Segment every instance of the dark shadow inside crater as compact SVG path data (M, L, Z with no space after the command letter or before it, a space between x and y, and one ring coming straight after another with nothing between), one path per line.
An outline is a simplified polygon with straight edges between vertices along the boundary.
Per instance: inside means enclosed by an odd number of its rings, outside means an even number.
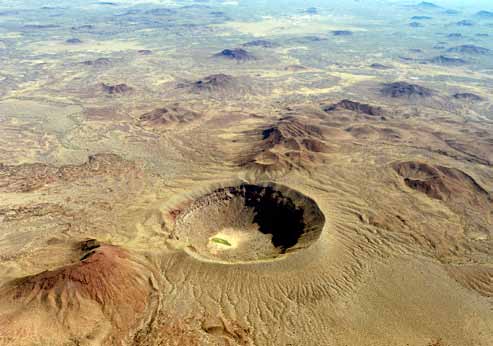
M281 248L283 252L287 249L297 244L298 240L305 230L304 216L304 211L301 207L297 207L290 198L275 190L269 186L264 187L253 185L242 185L238 188L234 188L230 192L235 195L240 195L244 198L246 206L254 209L254 222L259 225L259 229L263 234L272 234L272 242L275 247Z

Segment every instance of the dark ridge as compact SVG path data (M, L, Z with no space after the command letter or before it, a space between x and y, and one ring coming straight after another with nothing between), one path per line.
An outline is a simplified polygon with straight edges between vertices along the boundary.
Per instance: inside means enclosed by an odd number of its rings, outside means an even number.
M410 18L412 19L411 20L415 21L416 20L430 20L433 18L429 16L414 16Z
M448 38L452 38L454 39L461 38L464 36L460 33L451 33L447 35Z
M109 94L124 94L132 91L134 89L123 83L115 85L110 85L103 83L102 82L102 87L103 91Z
M396 98L403 97L411 97L415 96L420 97L429 97L433 94L432 90L415 84L411 84L406 82L396 82L392 83L388 83L383 85L381 92L384 96Z
M218 17L221 17L227 15L224 12L220 11L213 11L208 13L212 16Z
M313 7L309 7L311 8L307 8L305 11L305 13L312 14L317 14L318 12L317 8Z
M458 26L473 26L474 24L474 22L470 20L462 20L458 22L455 24Z
M483 33L478 33L474 36L481 37L489 37L489 34Z
M115 17L122 17L127 16L140 14L142 11L143 10L136 9L132 9L125 12L117 14L114 14Z
M419 22L412 22L408 24L410 25L408 26L416 28L425 26L421 23Z
M83 261L89 258L95 254L97 252L95 251L90 251L86 253L81 256L79 260L82 261Z
M176 14L176 11L171 9L163 8L154 8L156 9L151 9L144 12L147 15L162 16L166 16Z
M150 50L145 49L141 50L138 50L137 53L143 55L148 55L152 54L152 51Z
M463 45L454 47L448 49L447 52L461 53L472 54L476 54L481 55L490 53L490 50L486 48L473 45Z
M98 5L115 6L119 5L118 4L114 2L111 2L103 1L101 2L97 2Z
M411 57L399 56L399 60L400 59L404 61L415 61L416 59Z
M425 9L440 9L441 7L431 2L425 2L423 1L416 5L417 7Z
M218 57L225 58L238 61L245 61L254 60L257 58L245 50L240 48L236 48L234 49L226 49L214 55L214 57Z
M109 65L111 64L111 60L107 58L97 58L99 59L83 61L82 64L89 66L96 66L96 67Z
M482 97L472 93L457 93L453 95L453 98L460 100L477 101L481 101L483 100Z
M193 88L200 91L205 90L210 91L228 88L235 85L236 81L234 77L230 75L224 74L215 74L206 77L193 83Z
M421 53L423 52L422 49L416 48L412 48L408 50L411 52L416 53Z
M95 239L90 239L83 241L79 244L80 250L85 252L90 251L96 248L100 247L100 243Z
M260 40L255 40L244 43L243 46L248 47L254 47L271 48L275 48L279 46L279 44L272 42L273 41L258 39Z
M65 42L69 44L79 44L83 42L80 39L76 38L69 38L71 39L67 39Z
M430 63L436 64L450 66L458 66L466 64L468 62L460 58L447 57L447 56L440 55L429 60Z
M477 17L489 19L493 19L493 12L484 10L477 12L476 15Z
M303 43L320 42L328 40L326 39L328 38L318 36L310 35L306 35L308 36L304 36L293 38L292 41L299 43Z
M448 10L447 11L446 9L445 14L452 15L457 15L461 12L460 11L451 9Z
M382 70L391 69L391 67L381 64L377 63L374 63L369 66L374 69L378 69Z
M475 181L472 177L458 169L418 162L411 161L409 162L400 162L393 165L394 170L403 178L406 185L415 190L423 193L432 198L447 201L447 200L460 198L462 199L471 193L477 195L488 196L488 192Z
M368 104L361 103L345 99L335 104L328 106L323 109L326 112L330 112L335 111L339 109L343 109L352 111L372 116L379 116L383 115L383 110L379 107L372 106Z
M331 32L335 36L350 36L354 33L352 31L346 30L336 30Z
M75 31L80 30L90 30L94 29L94 26L92 25L83 25L79 26L74 26L70 29Z
M307 67L306 67L302 65L289 65L284 68L285 71L295 72L307 70Z
M27 29L49 29L58 28L61 26L52 24L43 25L31 24L27 24L29 25L24 25L24 28Z

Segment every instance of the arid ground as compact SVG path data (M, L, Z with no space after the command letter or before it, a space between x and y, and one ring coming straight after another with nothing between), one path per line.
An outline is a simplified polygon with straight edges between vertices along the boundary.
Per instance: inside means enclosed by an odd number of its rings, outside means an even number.
M62 1L3 1L0 5L0 345L94 345L397 346L493 346L493 8L451 8L430 3L294 1Z

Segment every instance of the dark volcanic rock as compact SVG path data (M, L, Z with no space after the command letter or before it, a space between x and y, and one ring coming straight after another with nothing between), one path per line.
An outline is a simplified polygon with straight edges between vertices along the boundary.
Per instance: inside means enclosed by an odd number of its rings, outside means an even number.
M460 33L451 33L446 37L454 39L461 38L464 36Z
M384 112L383 112L382 108L369 105L370 104L364 104L346 99L334 104L323 108L325 112L330 112L335 111L339 109L343 109L352 111L372 116L382 116Z
M423 193L432 198L447 201L453 199L460 199L464 202L470 199L472 205L476 205L482 198L488 199L488 192L477 183L472 177L457 169L420 162L408 161L410 162L398 162L393 165L394 170L403 178L406 185L415 190ZM464 203L460 206L464 207Z
M354 33L352 31L344 30L336 30L331 33L335 36L350 36Z
M172 9L164 8L154 8L156 9L151 9L146 11L145 14L149 15L160 16L167 16L176 14L176 11Z
M90 251L97 248L101 246L100 242L99 242L95 239L89 239L79 243L80 250L84 252Z
M40 29L49 29L58 28L61 26L52 24L43 25L31 24L27 24L29 25L24 25L24 28L27 29L37 30Z
M412 22L408 24L410 25L408 26L416 28L425 26L421 23L419 22Z
M436 64L451 66L458 66L466 64L468 62L460 58L447 57L447 56L440 55L429 60L431 63Z
M449 52L459 53L476 54L481 55L490 53L490 50L486 48L473 45L460 45L462 46L458 46L450 48L446 51Z
M484 10L477 12L476 15L477 17L489 19L493 19L493 12Z
M83 42L80 39L76 38L69 38L71 39L67 39L65 42L69 44L79 44Z
M475 94L471 93L457 93L452 96L452 97L459 100L477 101L481 101L482 99L481 97Z
M89 66L94 66L98 67L101 66L106 66L111 64L111 60L107 58L99 58L95 60L91 60L83 61L82 64Z
M238 163L242 166L247 167L264 172L268 171L273 172L280 172L292 169L307 169L315 163L320 162L321 154L330 152L331 148L324 141L323 129L317 125L308 123L304 120L300 120L292 116L286 116L268 127L263 127L253 131L249 131L249 134L260 140L251 147L245 154L241 155Z
M103 83L102 82L102 87L103 91L109 94L124 94L132 91L134 89L123 83L115 85L110 85Z
M416 20L429 20L433 18L429 16L414 16L410 18L412 19L411 20L415 21Z
M239 61L245 61L254 60L257 58L245 50L240 48L236 48L234 49L226 49L214 55L214 57L218 57L223 58Z
M292 41L298 43L302 43L302 44L306 43L319 42L326 41L327 39L328 38L318 36L310 35L306 35L308 36L304 36L293 38Z
M415 6L424 9L440 9L441 7L431 2L421 2Z
M136 52L142 55L148 55L152 54L152 51L150 50L145 49L143 50L139 50Z
M403 97L415 97L413 96L422 97L427 97L432 96L433 93L432 90L415 84L411 84L406 82L395 82L393 83L388 83L383 85L381 92L384 96L396 98Z
M237 81L233 76L224 74L216 74L205 77L201 80L197 81L193 84L193 89L196 91L215 91L228 89L237 86Z
M268 40L264 40L260 39L259 40L255 40L244 43L243 46L248 47L255 47L270 48L274 48L279 46L278 44Z
M222 17L226 15L224 12L220 11L213 11L208 13L211 14L209 15L216 17Z
M470 20L462 20L458 22L457 21L456 25L461 26L473 26L474 24L474 22Z
M284 68L285 71L296 72L308 70L306 69L308 68L302 65L289 65Z
M313 7L309 7L311 8L307 8L305 11L305 13L312 14L317 14L318 12L317 8Z
M94 29L94 26L92 25L82 25L78 26L74 26L70 29L75 31L84 30L90 30Z
M378 69L382 70L391 69L391 67L381 64L377 63L374 63L369 66L374 69Z
M447 11L446 9L445 14L452 15L457 15L461 12L460 11L451 9L448 10Z

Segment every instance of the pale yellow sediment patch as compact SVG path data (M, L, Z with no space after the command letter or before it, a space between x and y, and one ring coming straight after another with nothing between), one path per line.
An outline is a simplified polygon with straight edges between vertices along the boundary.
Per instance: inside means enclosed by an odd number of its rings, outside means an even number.
M0 39L18 38L24 37L22 36L24 35L20 32L7 32L9 33L4 33L0 34Z
M137 41L125 40L110 40L106 41L91 41L83 42L80 44L68 44L62 41L46 41L33 43L26 48L30 49L37 53L43 53L47 54L52 53L57 53L69 51L74 52L96 52L105 53L129 50L145 49L146 48Z
M335 30L340 30L363 31L363 29L345 25L337 25L330 22L326 18L306 16L289 16L291 17L275 18L267 17L260 21L250 22L230 22L222 24L214 25L214 27L221 28L229 30L232 29L245 34L249 34L255 36L282 35L297 35L313 33L320 33ZM334 18L334 23L337 21Z

